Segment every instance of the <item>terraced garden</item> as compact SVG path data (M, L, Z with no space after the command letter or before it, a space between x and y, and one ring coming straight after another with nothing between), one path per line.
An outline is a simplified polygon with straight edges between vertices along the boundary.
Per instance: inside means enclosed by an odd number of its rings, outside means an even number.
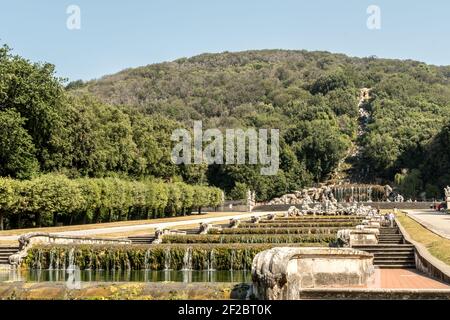
M258 252L277 246L336 246L337 234L338 229L353 227L361 223L362 218L353 216L301 216L299 217L277 217L270 219L266 218L256 222L249 220L238 223L237 227L221 226L212 226L206 234L196 234L176 235L163 235L161 244L139 245L68 245L36 246L30 250L24 262L29 269L54 270L64 269L73 264L83 270L149 270L156 271L181 270L226 271L250 270L253 258Z

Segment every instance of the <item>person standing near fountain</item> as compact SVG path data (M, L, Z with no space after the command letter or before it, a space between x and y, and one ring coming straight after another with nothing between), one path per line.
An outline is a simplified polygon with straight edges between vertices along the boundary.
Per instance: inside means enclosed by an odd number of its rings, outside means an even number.
M395 216L397 213L397 209L395 206L394 211L394 213L390 212L388 215L389 223L390 221L390 226L391 228L394 227L394 222Z

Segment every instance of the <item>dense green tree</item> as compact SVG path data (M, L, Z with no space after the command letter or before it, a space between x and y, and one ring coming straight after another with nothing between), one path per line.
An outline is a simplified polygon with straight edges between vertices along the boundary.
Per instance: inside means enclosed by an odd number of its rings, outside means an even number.
M405 61L373 58L355 58L324 52L269 50L201 55L127 70L89 82L76 81L67 85L55 76L54 66L44 63L34 63L13 54L4 46L0 51L0 175L24 179L42 174L59 173L77 181L81 199L76 207L43 215L42 224L54 219L68 223L154 217L188 212L215 201L216 193L204 195L198 186L199 195L183 183L218 186L230 196L237 185L244 184L256 191L258 200L267 200L310 184L328 180L340 162L357 143L362 147L355 166L366 168L368 183L381 179L389 183L402 168L408 168L410 173L420 171L420 181L411 193L417 196L425 189L434 194L450 182L448 128L445 124L450 110L450 68L433 66L410 60ZM174 165L170 159L173 143L169 138L174 129L183 128L192 129L192 120L202 120L205 128L272 128L280 130L280 169L275 176L260 176L260 165ZM33 181L13 182L14 195L7 223L29 225L36 222L34 215L37 207L44 208L51 202L33 208ZM363 124L365 131L358 133L359 112L358 108L359 88L371 88L370 99L362 105L369 115Z
M31 63L20 56L12 55L9 48L5 46L0 49L0 111L12 109L19 113L24 120L23 126L31 137L35 147L36 156L44 169L51 169L61 164L54 161L65 161L60 159L58 154L65 145L59 140L59 136L64 129L64 124L62 120L65 114L67 103L64 89L61 84L61 80L55 77L55 70L53 65L46 63Z
M11 209L12 204L13 200L14 192L11 179L7 178L0 178L0 230L4 230L4 218L8 213Z
M38 171L39 165L35 155L36 150L31 137L23 126L25 121L18 113L11 109L3 111L0 111L0 176L8 176L16 178L28 178Z

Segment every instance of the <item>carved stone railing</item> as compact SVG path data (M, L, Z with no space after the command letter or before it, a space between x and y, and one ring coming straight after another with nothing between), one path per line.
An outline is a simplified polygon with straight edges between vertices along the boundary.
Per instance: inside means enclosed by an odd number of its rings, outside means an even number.
M16 267L20 267L23 258L27 256L27 253L29 249L38 244L132 244L131 240L125 239L115 239L95 238L91 237L71 236L60 235L45 233L29 233L19 237L19 251L9 257L9 263Z
M374 269L373 264L373 254L349 248L308 248L277 247L258 253L253 260L252 269L253 293L258 299L273 300L292 300L299 299L301 290L305 288L328 288L360 286L364 286L373 280Z

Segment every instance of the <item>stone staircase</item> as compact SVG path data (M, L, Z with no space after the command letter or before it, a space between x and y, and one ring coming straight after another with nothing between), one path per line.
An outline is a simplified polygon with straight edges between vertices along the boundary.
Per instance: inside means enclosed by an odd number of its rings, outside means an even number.
M402 244L404 243L404 239L398 228L399 227L381 227L380 230L379 240L379 244Z
M150 244L155 240L155 236L153 235L147 235L143 236L130 236L126 239L128 239L132 241L132 244ZM188 234L198 234L198 228L196 229L191 229L181 229L178 231L185 231L187 235Z
M353 246L353 248L371 253L374 255L374 265L380 268L415 268L414 246L410 244L405 244L403 236L397 227L384 227L380 228L379 243L376 245L365 245Z
M155 237L153 236L131 236L127 238L130 240L131 240L132 244L150 244L154 241Z
M9 246L0 246L0 265L8 265L9 263L9 257L19 251L19 247Z

